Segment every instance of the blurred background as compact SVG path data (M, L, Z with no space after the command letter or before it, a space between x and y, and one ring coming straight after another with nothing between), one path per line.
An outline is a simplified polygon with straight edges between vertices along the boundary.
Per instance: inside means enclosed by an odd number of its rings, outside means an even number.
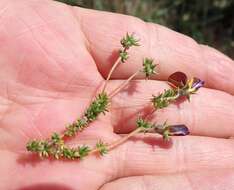
M168 27L174 30L190 36L200 43L206 44L216 48L233 58L234 58L234 0L57 0L71 5L94 9L120 13L135 16L147 21L157 23Z

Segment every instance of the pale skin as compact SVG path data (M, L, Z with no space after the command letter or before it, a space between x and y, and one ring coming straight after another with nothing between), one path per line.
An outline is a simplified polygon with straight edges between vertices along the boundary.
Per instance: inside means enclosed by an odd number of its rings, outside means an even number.
M212 48L198 44L190 38L158 25L146 23L136 18L115 14L71 7L54 1L12 0L0 0L0 87L0 189L13 190L61 189L66 190L111 190L120 189L139 190L164 189L168 190L187 189L232 189L234 185L234 140L229 136L234 136L234 65L233 60ZM118 66L107 86L107 91L110 92L141 67L143 57L152 57L159 65L159 74L151 80L145 81L142 74L136 76L137 81L133 81L123 90L113 97L110 111L106 116L102 116L87 129L69 142L71 144L84 144L93 145L99 139L108 142L112 142L134 129L134 122L139 112L145 111L152 94L156 94L169 87L165 81L170 74L176 71L182 71L191 77L197 76L206 82L206 86L191 98L191 102L182 102L178 104L171 105L166 109L153 113L152 121L162 122L181 123L188 125L192 135L184 137L173 137L173 146L165 147L159 137L153 134L147 135L139 135L114 149L102 158L92 155L82 161L40 160L37 156L33 156L25 150L25 145L28 140L34 138L48 138L52 132L63 130L66 124L71 122L83 113L93 97L102 86L110 68L116 60L120 39L128 32L134 32L141 40L142 46L129 49L130 58L127 62Z

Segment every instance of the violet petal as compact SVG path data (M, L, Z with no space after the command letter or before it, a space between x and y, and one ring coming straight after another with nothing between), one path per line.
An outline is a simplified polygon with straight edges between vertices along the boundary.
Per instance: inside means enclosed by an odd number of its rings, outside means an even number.
M180 124L178 125L171 125L168 127L169 133L169 135L174 136L184 136L189 134L190 133L188 127L184 126L186 125Z

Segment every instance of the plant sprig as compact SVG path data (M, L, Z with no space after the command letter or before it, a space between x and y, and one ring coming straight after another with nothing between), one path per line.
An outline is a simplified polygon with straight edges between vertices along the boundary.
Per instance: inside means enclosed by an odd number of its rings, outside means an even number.
M107 92L101 92L96 98L90 105L88 109L86 111L84 115L87 118L87 122L91 122L97 119L98 115L101 113L105 114L108 110L107 107L109 103L109 99L107 94L105 93Z
M129 35L127 32L126 36L123 37L120 42L122 46L122 47L119 51L119 55L117 59L113 65L109 72L102 91L105 91L107 84L110 79L110 78L114 71L116 69L120 62L125 63L126 61L129 57L128 50L133 46L140 46L139 41L139 40L135 38L133 34Z
M143 69L140 69L134 73L125 81L121 84L113 91L109 94L110 99L111 98L121 91L132 79L140 73L143 73L145 76L147 80L150 76L151 76L157 73L156 71L156 67L157 65L153 63L153 59L147 58L146 57L143 61L143 65L142 63Z
M123 63L129 58L128 49L129 51L130 47L135 46L140 46L139 41L139 40L135 38L134 34L129 34L127 33L125 37L122 38L120 42L122 46L122 50L121 48L119 52L120 59L121 57L121 62Z
M156 74L157 73L156 68L157 65L152 63L154 62L154 60L150 58L145 58L143 61L143 71L142 71L145 75L147 79L152 75Z
M180 95L177 90L171 89L166 89L168 90L164 90L164 92L159 94L158 96L153 95L152 102L155 108L160 109L167 107L170 103L174 101L180 97Z
M130 47L135 46L140 46L139 41L139 39L136 39L133 33L131 34L127 33L126 36L123 37L120 42L122 46L125 50L128 50Z
M105 115L106 112L108 112L108 107L107 109L109 102L110 102L107 94L105 93L107 92L100 92L102 93L98 94L94 101L93 101L85 112L83 117L79 119L78 119L74 122L72 124L68 125L64 133L65 136L69 136L70 137L75 135L78 131L82 131L84 128L88 126L88 124L97 119L98 116L102 113Z
M201 80L196 78L191 78L193 79L187 80L186 84L180 87L164 90L164 92L157 95L158 96L153 95L152 102L156 110L157 109L161 109L167 107L170 103L174 102L181 97L186 97L190 102L190 97L191 95L196 93L200 87L201 88L204 84L204 81Z
M73 159L82 159L86 156L88 155L91 150L91 149L89 146L85 145L79 146L75 148L71 148L67 146L64 144L51 144L51 141L47 140L42 141L34 140L33 141L29 141L26 146L28 151L30 151L39 154L39 156L43 158L50 157L54 157L55 159L59 159L63 158L75 160Z
M119 86L109 94L105 91L106 86L112 74L120 62L125 62L129 57L128 51L131 47L140 45L138 38L137 40L133 34L127 34L120 41L122 47L119 51L119 56L118 58L112 67L105 82L103 90L95 97L82 116L66 127L65 131L61 134L53 133L49 139L41 140L31 140L27 143L26 147L28 151L36 153L41 157L53 157L56 159L69 159L73 160L78 159L82 159L91 154L98 153L103 156L109 152L112 149L128 140L129 138L138 133L146 133L151 132L159 134L163 137L164 140L169 140L170 136L181 135L189 135L189 130L184 124L176 125L170 125L165 122L161 124L152 123L146 119L139 117L136 121L136 129L118 140L111 143L105 143L100 139L93 148L87 145L83 145L75 147L70 147L65 144L66 137L70 137L75 136L78 132L82 132L92 122L96 120L101 113L105 115L111 102L112 97L118 93L136 76L140 73L144 74L146 79L155 74L157 74L157 66L151 58L144 58L142 66L143 68L138 70ZM175 72L170 82L177 84L172 89L168 89L156 96L154 95L151 101L155 110L164 108L177 100L181 97L186 97L189 101L191 95L196 93L204 84L202 80L195 78L188 80L185 74L181 72ZM181 81L176 81L178 77L175 75L180 75Z

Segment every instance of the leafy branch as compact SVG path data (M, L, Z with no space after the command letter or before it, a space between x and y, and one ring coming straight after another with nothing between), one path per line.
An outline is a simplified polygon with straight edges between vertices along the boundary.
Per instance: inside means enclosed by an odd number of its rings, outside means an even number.
M64 132L60 134L54 132L49 139L41 140L31 140L27 143L26 147L28 151L36 153L41 157L53 157L56 159L69 159L73 160L78 159L82 159L87 156L93 154L98 153L103 156L113 149L126 141L137 133L156 133L161 135L164 140L169 140L170 136L181 135L189 135L189 130L184 124L176 125L170 125L165 122L162 124L152 123L145 118L139 117L136 121L136 129L118 140L111 143L106 143L101 140L99 140L93 148L87 145L83 145L75 147L68 147L64 142L68 139L64 137L73 137L79 132L81 132L88 127L90 123L96 120L100 114L105 115L111 102L111 99L117 94L132 80L140 73L144 74L146 79L149 79L152 75L157 74L157 66L151 58L143 58L142 68L137 71L115 89L108 94L105 90L109 80L120 62L125 63L129 57L128 51L131 47L140 45L139 40L135 38L133 34L129 35L128 32L125 37L122 38L120 42L122 47L119 52L119 57L113 65L109 73L102 90L94 99L81 117L77 119L66 127ZM158 109L162 109L168 106L172 103L176 101L181 97L186 97L190 102L190 96L195 93L204 85L204 81L197 78L192 78L188 81L186 75L181 72L177 72L169 76L168 80L173 87L157 95L153 95L151 102L155 111Z

